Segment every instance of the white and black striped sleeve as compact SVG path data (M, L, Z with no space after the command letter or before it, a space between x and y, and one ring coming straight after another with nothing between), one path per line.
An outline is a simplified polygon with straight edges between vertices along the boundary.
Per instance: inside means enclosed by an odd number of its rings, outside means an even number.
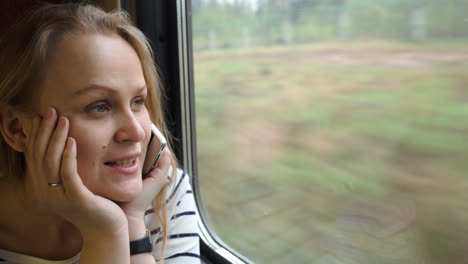
M178 168L176 177L167 192L167 207L169 226L169 231L165 259L165 264L200 264L199 238L199 231L197 223L197 219L198 211L195 202L194 197L190 183L189 175ZM162 241L160 225L156 215L150 211L148 211L145 219L148 227L153 234L154 248L154 255L156 260L159 260L161 251Z

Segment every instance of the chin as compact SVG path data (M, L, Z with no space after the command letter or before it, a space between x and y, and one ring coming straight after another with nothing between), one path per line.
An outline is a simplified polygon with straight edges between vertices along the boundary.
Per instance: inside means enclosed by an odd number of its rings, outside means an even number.
M113 201L118 202L129 202L133 200L141 193L142 189L142 183L140 180L139 183L133 184L127 184L123 186L114 186L114 188L110 187L110 186L106 188L105 192L102 196Z
M108 198L109 199L115 202L130 202L136 198L139 193L133 192L135 193L126 193L114 195L113 196Z

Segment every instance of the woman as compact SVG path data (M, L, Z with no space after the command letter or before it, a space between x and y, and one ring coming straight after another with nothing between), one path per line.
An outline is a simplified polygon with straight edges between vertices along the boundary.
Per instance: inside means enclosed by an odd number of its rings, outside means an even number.
M146 178L142 179L142 166L150 136L152 122L167 136L160 101L160 88L150 48L142 33L132 25L128 17L121 12L107 13L94 6L82 4L47 5L34 10L2 36L0 43L0 163L0 205L2 209L0 216L0 263L156 263L194 263L199 263L198 232L195 218L196 210L187 175L178 170L169 150L165 151L157 166Z

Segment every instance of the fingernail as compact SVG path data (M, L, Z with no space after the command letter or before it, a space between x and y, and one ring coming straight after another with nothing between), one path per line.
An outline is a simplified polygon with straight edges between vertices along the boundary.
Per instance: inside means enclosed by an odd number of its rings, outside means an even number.
M68 148L72 149L70 148L72 148L74 143L72 138L70 137L68 137L67 140L66 144Z
M52 117L53 113L53 109L50 107L48 107L47 114L47 118L48 118Z
M60 127L63 127L61 128L65 127L66 122L66 118L62 116L61 118L60 116L59 123Z

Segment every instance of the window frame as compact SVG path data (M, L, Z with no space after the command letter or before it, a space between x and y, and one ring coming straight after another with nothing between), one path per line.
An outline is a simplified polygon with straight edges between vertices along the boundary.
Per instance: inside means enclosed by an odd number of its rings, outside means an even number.
M167 121L169 131L173 136L172 143L174 154L180 162L180 166L190 175L196 203L199 213L197 220L200 231L200 251L202 260L207 263L244 263L248 264L253 263L239 253L227 246L216 234L210 224L202 202L198 180L196 134L195 111L195 102L191 18L191 0L121 0L121 7L131 14L140 30L146 35L154 52L158 71L163 83L165 117Z

